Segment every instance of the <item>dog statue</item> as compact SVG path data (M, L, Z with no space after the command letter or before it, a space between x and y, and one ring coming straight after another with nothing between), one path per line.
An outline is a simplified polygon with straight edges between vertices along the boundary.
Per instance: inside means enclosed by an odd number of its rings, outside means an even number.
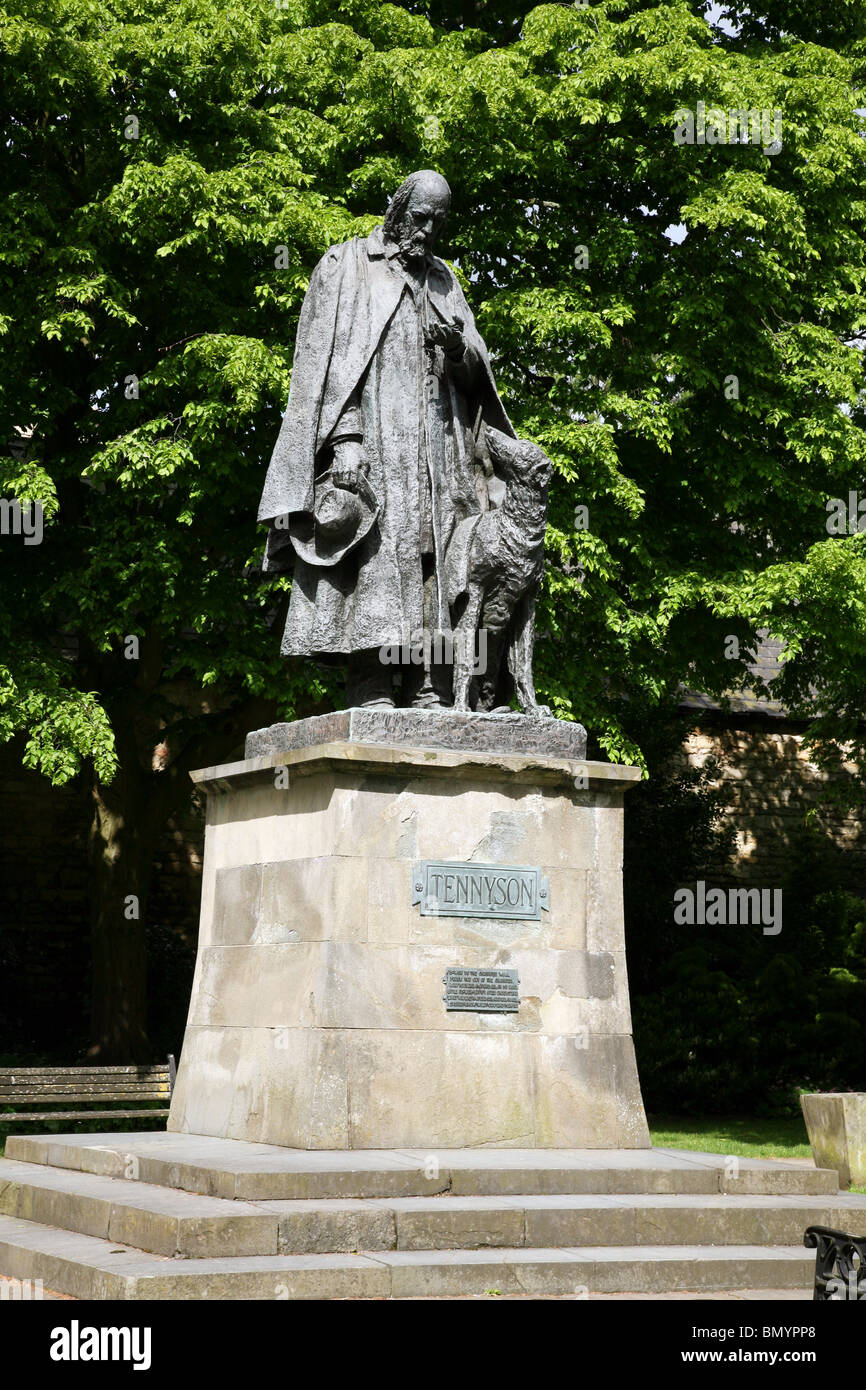
M552 464L540 447L531 442L517 440L488 425L485 440L495 473L506 484L503 504L460 522L449 546L446 562L447 589L452 619L453 643L453 710L508 713L513 693L524 715L551 717L549 707L537 704L532 673L536 598L544 570L543 544L546 526L547 500ZM473 679L476 635L481 629L486 635L486 669Z

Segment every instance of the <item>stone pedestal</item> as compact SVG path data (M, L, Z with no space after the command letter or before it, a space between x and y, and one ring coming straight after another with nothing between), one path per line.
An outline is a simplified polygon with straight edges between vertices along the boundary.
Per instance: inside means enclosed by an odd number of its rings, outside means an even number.
M308 1149L378 1149L483 1146L621 1148L650 1146L632 1045L622 919L623 796L638 770L582 761L586 738L579 726L525 719L403 711L348 711L257 732L248 738L246 761L194 773L208 797L199 951L189 1017L168 1129ZM424 915L416 888L424 861L537 869L549 882L548 907L535 919ZM520 1008L514 1013L446 1012L444 975L450 967L517 970Z

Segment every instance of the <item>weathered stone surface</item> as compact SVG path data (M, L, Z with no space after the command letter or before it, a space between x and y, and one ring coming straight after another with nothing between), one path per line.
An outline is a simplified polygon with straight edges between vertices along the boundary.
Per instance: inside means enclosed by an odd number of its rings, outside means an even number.
M575 1147L623 1148L649 1146L649 1136L641 1098L631 1037L627 1034L592 1034L575 1038L567 1036L539 1037L535 1082L536 1087L535 1142L541 1146L555 1147L554 1136L564 1131L570 1132Z
M586 875L586 948L593 951L616 951L621 948L623 937L623 890L621 869L603 866L591 868Z
M175 1130L262 1142L280 1141L301 1148L338 1149L348 1147L345 1037L339 1030L280 1029L231 1027L217 1028L189 1025L184 1040L184 1068L179 1074L168 1125Z
M605 1150L591 1149L408 1148L399 1150L313 1151L166 1131L103 1134L19 1135L8 1138L6 1163L45 1165L67 1172L71 1184L79 1173L114 1176L139 1175L128 1189L136 1193L140 1183L245 1200L426 1196L448 1192L456 1195L597 1194L722 1194L732 1164L729 1156L662 1148ZM738 1158L739 1175L751 1178L757 1193L775 1197L780 1174L790 1181L790 1195L821 1195L856 1212L866 1208L866 1197L839 1194L837 1173L807 1163ZM735 1192L722 1200L740 1201Z
M334 851L334 831L331 805L334 789L334 774L326 767L318 767L316 775L294 778L286 789L275 787L273 770L260 774L254 785L232 786L229 794L208 796L204 873L300 858L307 859L329 856Z
M810 1289L815 1257L797 1246L637 1246L373 1251L369 1254L308 1254L175 1261L113 1246L99 1239L0 1216L0 1271L19 1279L42 1279L45 1286L80 1299L141 1300L259 1300L469 1296L495 1290L500 1294L591 1298L603 1292L627 1293L696 1290Z
M401 1250L470 1249L489 1247L521 1248L524 1243L524 1213L521 1199L497 1199L493 1204L477 1199L450 1197L446 1199L420 1202L416 1199L397 1199L391 1204L396 1216L397 1248Z
M525 1206L525 1245L529 1248L542 1248L621 1245L637 1245L635 1203L605 1195L578 1198L550 1197L527 1199Z
M227 945L244 945L253 940L262 914L261 907L263 866L256 862L225 868L219 868L215 870L214 901L211 938L214 944Z
M619 898L596 930L597 906L593 900L594 948L587 950L587 879L596 891L603 861L620 862L623 786L634 778L606 765L590 764L589 789L578 790L562 773L570 764L405 747L396 762L392 746L341 742L286 752L288 777L271 761L213 770L201 781L209 793L203 921L188 1027L169 1129L306 1148L489 1145L648 1145L633 1054ZM423 860L536 868L549 882L548 905L537 920L424 916L415 902L413 871ZM517 970L520 1005L517 1012L445 1011L443 976L451 967ZM337 717L350 735L351 711ZM610 883L617 888L622 873L609 868Z
M596 1036L585 1050L570 1037L548 1038L527 1032L480 1029L476 1033L354 1030L347 1033L350 1110L349 1128L352 1147L367 1148L379 1143L452 1147L459 1143L551 1147L563 1142L579 1147L622 1147L646 1143L645 1119L634 1089L636 1079L627 1069L628 1038ZM404 1104L404 1095L412 1094L412 1106Z
M49 1185L28 1180L21 1170L30 1166L23 1164L12 1165L0 1159L0 1212L5 1215L28 1221L59 1227L70 1227L69 1215L74 1211L75 1223L74 1227L79 1233L108 1239L112 1200L103 1193L81 1190L83 1184L73 1182L78 1175L60 1174L58 1181Z
M169 1256L205 1256L277 1253L277 1218L251 1204L196 1195L167 1186L149 1185L131 1176L141 1165L124 1157L125 1178L35 1165L7 1159L0 1160L0 1213Z
M18 1137L12 1146L32 1160L0 1159L0 1225L0 1275L34 1279L79 1298L249 1299L464 1296L491 1288L555 1296L664 1290L810 1286L814 1257L799 1244L806 1224L858 1230L866 1212L866 1196L805 1195L812 1180L836 1175L777 1161L741 1160L741 1170L770 1193L788 1175L799 1195L731 1195L720 1192L730 1162L721 1156L668 1151L422 1150L306 1153L260 1145L171 1134ZM202 1188L228 1190L247 1184L293 1183L296 1199L226 1200L177 1190L175 1183L196 1174ZM93 1176L86 1168L110 1160L127 1175L160 1169L159 1186L133 1178ZM383 1193L377 1200L336 1195L363 1188ZM46 1168L32 1161L47 1158L70 1166ZM102 1212L100 1237L91 1234L97 1209ZM134 1234L136 1248L121 1247Z
M366 1029L346 1032L349 1085L349 1147L357 1148L477 1144L530 1145L534 1143L533 1069L532 1038L522 1034Z
M390 1296L388 1272L371 1256L348 1254L310 1254L292 1256L250 1257L246 1260L201 1260L178 1262L161 1269L151 1263L131 1267L127 1274L125 1298L134 1300L211 1301L237 1300L280 1301L337 1299L382 1299Z
M322 1201L295 1200L261 1204L279 1218L279 1254L330 1253L392 1249L396 1247L396 1217L392 1206L386 1202L345 1199L331 1199Z
M407 1251L383 1252L376 1258L391 1271L392 1297L439 1297L481 1295L493 1289L501 1294L570 1295L580 1298L596 1292L639 1291L665 1291L679 1288L708 1289L771 1287L807 1287L814 1261L787 1247L770 1250L755 1246L735 1246L721 1249L692 1246L680 1247L589 1248L565 1250L521 1250Z
M816 1165L837 1170L841 1187L866 1185L866 1093L817 1093L801 1095L801 1104Z
M443 710L401 709L388 710L354 708L252 731L246 736L245 755L247 759L278 754L287 750L345 741L367 744L397 745L499 754L521 753L578 760L586 757L586 730L577 723L554 719L541 719L520 715L499 716Z
M127 1287L121 1262L142 1259L139 1255L130 1253L110 1256L108 1243L93 1237L0 1215L0 1269L6 1276L22 1280L42 1280L44 1287L81 1299L124 1299L127 1295Z
M261 902L251 939L252 944L272 945L300 941L367 941L367 894L369 874L368 861L362 857L345 858L328 855L312 859L294 859L265 864L262 870L263 880Z
M455 946L416 942L410 946L377 946L372 952L366 943L305 941L270 945L202 948L200 971L190 1025L206 1027L283 1029L314 1028L439 1030L446 1025L451 1032L540 1032L549 1036L572 1035L588 1044L589 1033L625 1031L629 1020L615 992L616 970L625 969L621 952L617 968L613 955L571 951L511 949L508 954L509 968L518 970L520 1006L518 1013L484 1014L468 1010L451 1012L443 1019L444 974L454 964ZM465 940L460 955L462 968L501 969L502 948ZM286 1039L276 1037L274 1048L289 1047Z
M412 884L414 875L412 858L378 859L373 873L368 870L366 877L367 893L365 908L367 928L367 940L370 945L381 946L407 945L418 940L434 945L449 944L452 938L449 931L453 923L444 926L441 934L423 930L438 919L422 922L416 908L412 906Z
M866 1217L866 1201L861 1213L842 1202L799 1195L772 1196L762 1195L741 1195L735 1200L726 1194L708 1196L698 1200L684 1196L653 1197L634 1203L634 1244L678 1245L688 1244L794 1246L801 1242L805 1227L814 1224L835 1224Z

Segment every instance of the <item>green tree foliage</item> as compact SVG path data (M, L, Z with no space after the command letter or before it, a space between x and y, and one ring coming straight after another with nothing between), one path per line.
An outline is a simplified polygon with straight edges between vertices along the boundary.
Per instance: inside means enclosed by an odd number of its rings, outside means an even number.
M747 678L725 639L768 627L789 644L783 695L813 726L827 759L848 739L863 754L858 707L866 669L866 541L826 533L826 499L866 490L861 351L864 279L863 24L856 5L731 5L736 34L707 23L699 0L522 7L512 0L396 6L373 0L99 0L7 0L1 16L0 419L6 438L33 429L29 457L0 462L0 494L45 504L43 544L0 537L0 738L26 732L26 760L60 782L86 765L94 783L93 861L101 870L98 990L120 989L143 968L141 949L111 962L108 935L129 892L146 899L148 848L195 766L228 753L251 724L325 707L335 692L311 666L286 671L276 653L288 581L262 579L254 508L288 388L294 328L311 268L328 245L372 228L397 182L415 166L441 169L455 193L443 251L464 281L518 431L543 443L556 463L536 683L560 716L583 719L610 758L640 762L646 721L685 683L719 696ZM753 143L677 144L674 130L698 106L782 112L782 149L772 155Z
M670 913L651 898L631 906L629 944L630 977L635 995L634 1030L645 1103L658 1113L727 1114L799 1114L799 1091L861 1090L866 1069L866 901L838 887L838 851L814 827L800 833L789 846L792 867L782 888L783 928L778 937L765 937L757 924L732 924L720 927L670 925ZM636 856L653 844L661 852L661 837L677 826L669 808L674 802L657 806L659 814ZM708 799L696 787L691 800L704 827L713 819ZM668 892L675 883L674 872L666 875Z

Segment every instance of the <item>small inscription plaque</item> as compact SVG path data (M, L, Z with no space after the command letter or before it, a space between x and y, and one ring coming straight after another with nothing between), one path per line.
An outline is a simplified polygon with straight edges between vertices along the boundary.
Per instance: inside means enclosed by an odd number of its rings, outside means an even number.
M423 861L416 868L413 880L412 905L419 905L421 915L529 920L540 920L542 910L549 910L549 881L538 868L453 862Z
M469 1011L491 1013L519 1012L519 988L518 971L509 969L449 968L444 975L446 1011Z

